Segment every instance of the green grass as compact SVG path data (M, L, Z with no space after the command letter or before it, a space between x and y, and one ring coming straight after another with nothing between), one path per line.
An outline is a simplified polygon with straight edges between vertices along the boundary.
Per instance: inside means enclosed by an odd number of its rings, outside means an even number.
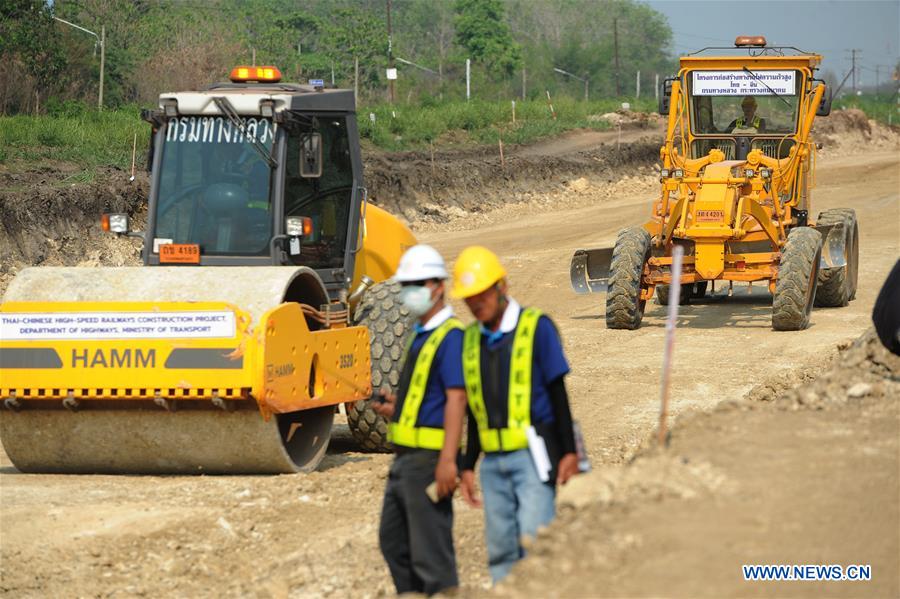
M900 107L893 96L885 94L878 95L870 94L865 94L858 96L849 95L833 100L832 109L845 109L856 108L865 112L870 118L885 124L900 125Z
M116 166L130 169L134 136L137 135L137 161L142 164L148 143L149 125L139 119L139 108L127 107L116 110L100 112L86 111L81 114L37 117L24 115L0 117L0 162L37 162L49 160L73 163L83 168L92 168L102 166Z
M361 107L358 116L361 136L379 147L390 150L420 149L433 142L437 145L445 145L448 139L463 140L473 144L494 144L501 135L505 143L523 144L578 128L604 129L609 125L595 117L619 108L622 102L615 100L600 100L587 103L567 98L553 99L553 107L557 117L553 119L547 101L516 101L516 122L512 123L512 106L510 101L495 102L481 101L444 103L430 106L384 105ZM653 109L653 100L631 102L632 110L648 111Z

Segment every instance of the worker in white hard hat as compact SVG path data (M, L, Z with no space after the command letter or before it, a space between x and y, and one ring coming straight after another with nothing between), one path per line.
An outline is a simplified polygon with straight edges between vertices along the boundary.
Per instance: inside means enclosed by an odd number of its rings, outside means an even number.
M462 326L445 300L447 272L443 258L433 247L417 244L402 256L394 279L402 285L401 302L417 320L414 333L407 344L406 356L396 396L384 394L374 406L375 411L389 420L389 438L396 451L386 487L379 533L381 550L390 570L398 594L416 592L430 595L458 587L458 579L452 535L453 518L452 497L457 485L457 460L466 408L465 383L462 368Z
M742 134L747 135L751 135L765 132L766 128L766 120L757 115L757 102L754 97L749 95L744 97L741 103L742 116L736 119L729 124L727 130L734 134L738 135Z

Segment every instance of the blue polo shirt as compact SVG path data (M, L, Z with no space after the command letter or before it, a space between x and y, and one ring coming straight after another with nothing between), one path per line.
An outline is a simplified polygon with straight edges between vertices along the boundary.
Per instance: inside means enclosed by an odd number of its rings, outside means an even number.
M532 424L549 424L555 421L548 389L550 383L569 373L570 368L564 354L560 338L555 326L548 316L543 315L539 318L535 333L532 374L531 418ZM511 349L516 327L521 313L521 307L511 298L498 331L490 332L482 326L482 350L493 353L500 352L500 362L502 366L496 373L496 381L489 380L493 375L489 370L488 361L482 356L482 387L488 404L495 398L499 405L486 405L491 428L505 428L508 423L508 412L509 374L511 363Z
M454 388L465 389L462 361L463 330L455 329L449 332L439 346L432 363L422 403L420 407L416 427L443 428L446 399L446 390ZM413 365L426 341L447 318L443 318L431 328L432 322L427 323L428 331L418 325L407 356L407 363ZM399 410L395 417L399 418Z

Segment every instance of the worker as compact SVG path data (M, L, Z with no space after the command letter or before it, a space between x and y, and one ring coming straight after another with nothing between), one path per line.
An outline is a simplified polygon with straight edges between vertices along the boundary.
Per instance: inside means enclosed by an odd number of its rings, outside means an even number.
M461 253L454 267L454 297L463 298L477 321L466 328L463 345L463 359L468 405L468 438L462 462L460 489L465 501L475 507L482 505L476 490L474 468L481 452L485 454L480 471L490 576L495 583L503 579L515 563L525 555L520 538L535 536L539 528L548 524L555 517L555 484L565 484L579 469L572 421L564 379L569 369L555 325L538 309L521 307L508 293L506 272L496 255L485 247L471 246Z
M757 100L752 96L745 96L741 103L741 107L743 115L732 121L729 125L726 131L731 131L732 134L755 134L765 132L767 122L756 114L757 106Z
M881 289L874 305L872 317L876 333L883 345L894 354L900 356L900 260L898 260L893 267Z
M426 245L415 245L402 256L394 279L402 284L400 301L418 321L410 340L396 395L383 393L373 406L376 412L389 420L389 436L396 454L391 466L385 492L379 533L380 545L398 594L416 592L430 595L457 588L458 580L452 533L453 522L452 495L457 487L458 471L457 461L466 409L466 400L461 360L462 326L445 300L447 272L444 260L437 251ZM436 493L429 489L436 482Z

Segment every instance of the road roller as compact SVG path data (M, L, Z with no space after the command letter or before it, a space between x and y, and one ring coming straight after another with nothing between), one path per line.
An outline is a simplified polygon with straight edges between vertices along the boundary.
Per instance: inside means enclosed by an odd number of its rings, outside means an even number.
M142 239L142 266L117 268L35 267L22 270L10 284L0 307L0 439L12 463L22 472L97 473L286 473L314 470L326 452L336 411L344 404L351 432L367 450L386 448L386 425L368 408L371 393L396 386L410 319L398 300L399 286L390 279L402 253L416 241L404 223L369 202L364 180L353 91L325 87L322 81L283 83L277 67L235 67L229 80L195 91L160 94L157 108L141 112L151 129L148 163L150 186L146 223L139 232L126 214L102 214L100 225L112 234Z
M569 267L572 286L577 293L606 292L605 313L608 329L639 329L647 301L655 296L660 304L667 305L675 267L674 247L683 248L679 302L686 303L715 289L716 280L727 286L729 296L734 282L758 283L772 295L772 326L774 330L795 331L809 327L812 306L843 307L856 297L859 251L857 217L852 208L822 210L815 218L812 207L817 145L812 138L813 119L830 114L832 94L816 73L823 57L791 47L769 45L763 36L737 36L733 48L706 48L681 58L678 75L665 80L660 92L659 114L668 115L665 139L660 151L660 192L651 203L651 216L645 223L620 230L614 246L576 250Z

